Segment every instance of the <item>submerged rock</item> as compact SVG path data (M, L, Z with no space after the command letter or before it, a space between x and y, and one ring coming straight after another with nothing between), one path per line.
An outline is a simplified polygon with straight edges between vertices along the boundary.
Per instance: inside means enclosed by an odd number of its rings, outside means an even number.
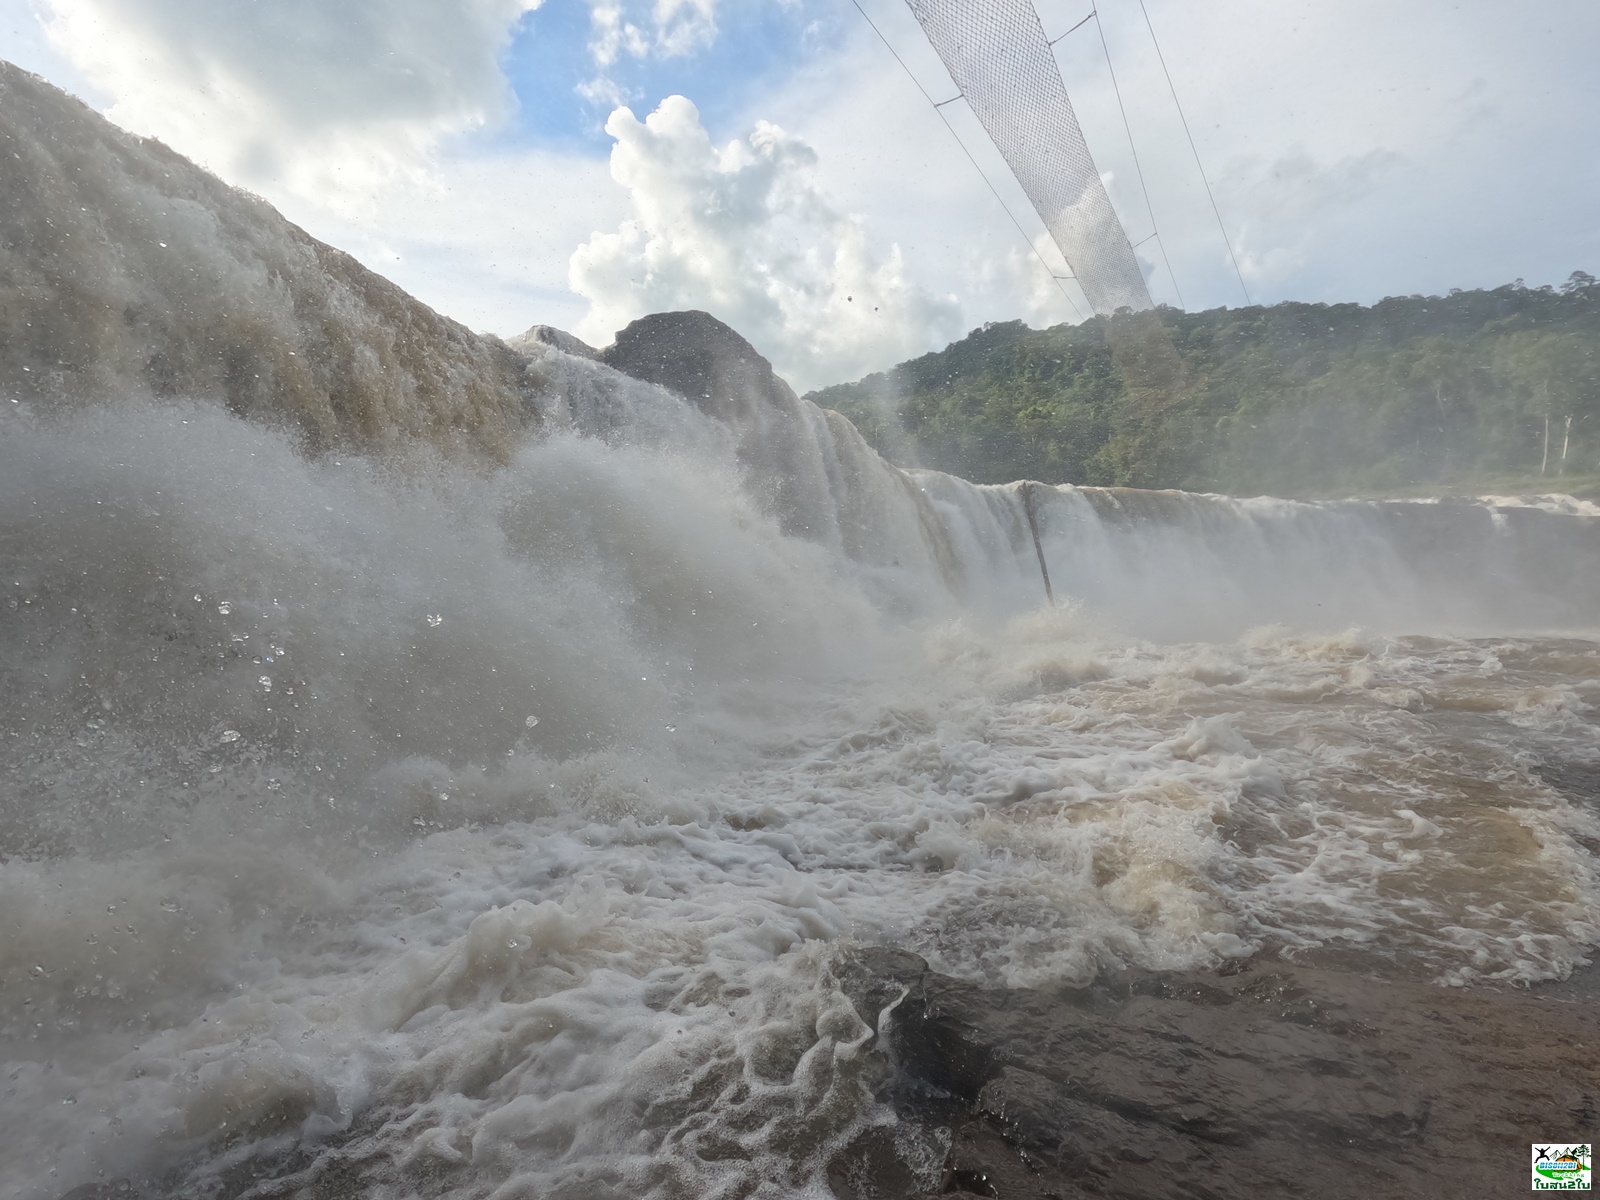
M941 1193L1039 1200L1043 1198L1290 1195L1303 1197L1454 1196L1525 1189L1522 1155L1530 1138L1593 1138L1600 1081L1592 1065L1568 1049L1600 1038L1600 1017L1564 996L1587 983L1535 990L1453 989L1275 964L1222 975L1126 972L1078 989L991 989L941 976L904 950L862 950L840 968L841 981L865 1020L876 1024L895 1073L890 1097L904 1122L936 1130L948 1150L936 1181L919 1177L882 1133L861 1139L836 1161L830 1178L837 1194L850 1200L883 1200Z

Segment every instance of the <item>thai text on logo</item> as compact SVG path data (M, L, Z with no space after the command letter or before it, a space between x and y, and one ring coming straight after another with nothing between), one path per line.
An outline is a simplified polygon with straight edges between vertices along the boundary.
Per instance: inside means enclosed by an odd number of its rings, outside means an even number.
M1586 1144L1565 1145L1558 1143L1538 1144L1531 1145L1532 1191L1591 1191L1591 1147Z

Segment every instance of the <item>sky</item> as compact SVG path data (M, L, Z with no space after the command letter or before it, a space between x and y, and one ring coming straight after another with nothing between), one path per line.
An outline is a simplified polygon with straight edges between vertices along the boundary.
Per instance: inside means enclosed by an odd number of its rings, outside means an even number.
M0 0L0 56L45 76L128 129L160 139L472 328L505 336L550 323L604 346L625 323L649 311L703 307L745 334L800 390L857 377L943 345L986 321L1073 322L1089 311L1037 218L963 102L932 109L955 89L900 0L739 0ZM1122 221L1137 249L1155 300L1193 310L1283 300L1342 302L1507 283L1558 284L1577 268L1600 274L1599 6L1590 1L1381 0L1102 0L1095 21L1088 0L1036 0L1086 136Z

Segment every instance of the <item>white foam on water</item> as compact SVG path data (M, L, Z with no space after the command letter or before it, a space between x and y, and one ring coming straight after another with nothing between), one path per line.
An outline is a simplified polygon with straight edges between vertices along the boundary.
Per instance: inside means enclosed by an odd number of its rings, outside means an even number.
M1551 512L1600 518L1600 503L1575 497L1565 493L1545 493L1547 494L1509 496L1487 495L1479 498L1481 503L1495 507L1507 508L1516 507L1531 507Z
M871 1100L878 1065L832 971L836 947L885 940L921 951L939 970L1000 985L1080 983L1109 968L1196 968L1251 954L1352 950L1452 983L1558 977L1585 959L1600 930L1596 817L1538 778L1541 762L1590 763L1600 688L1594 640L1459 635L1447 602L1417 616L1441 576L1399 551L1386 511L1060 491L1040 507L1063 605L1035 608L1036 569L1016 493L923 476L962 568L953 580L912 546L902 560L790 535L747 492L728 440L696 415L613 394L497 471L297 454L287 440L206 407L144 404L61 419L13 413L0 448L6 794L0 831L0 1024L5 1040L3 1188L41 1199L120 1177L197 1196L257 1164L443 1196L827 1195L824 1166L844 1140L891 1117ZM1499 599L1477 597L1464 626L1493 620ZM641 439L624 400L656 423Z

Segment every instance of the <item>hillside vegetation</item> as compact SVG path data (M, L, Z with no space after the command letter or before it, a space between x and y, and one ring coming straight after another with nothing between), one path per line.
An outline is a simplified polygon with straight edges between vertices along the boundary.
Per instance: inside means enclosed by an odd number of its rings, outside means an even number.
M1600 493L1600 283L1582 271L1560 288L1511 285L1438 297L1393 297L1371 306L1291 303L1191 313L1162 308L1157 314L1183 363L1182 381L1159 396L1126 385L1106 337L1117 340L1118 323L1147 319L1124 315L1034 331L1021 322L988 324L948 347L864 379L812 393L810 399L846 414L892 462L945 469L984 483L1017 479L1301 496L1507 489Z

